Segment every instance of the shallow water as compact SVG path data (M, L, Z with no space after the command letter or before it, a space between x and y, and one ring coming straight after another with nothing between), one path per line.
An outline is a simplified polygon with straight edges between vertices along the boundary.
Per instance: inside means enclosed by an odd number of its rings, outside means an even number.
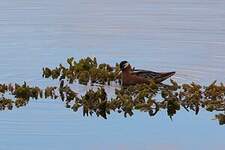
M167 1L161 0L115 0L111 2L100 0L92 2L85 0L61 0L38 1L30 0L18 1L13 0L0 2L0 82L21 82L26 81L30 84L37 85L44 87L51 82L41 78L41 67L46 66L52 67L64 62L67 57L73 56L77 59L88 56L96 56L100 62L105 62L113 64L122 60L127 60L135 67L158 71L178 71L174 78L182 83L194 81L205 85L216 79L221 82L225 82L225 0L212 1L206 0L186 0L182 1L176 0ZM84 118L81 113L75 113L65 108L61 101L43 101L31 101L28 107L0 113L0 149L13 150L44 149L48 150L67 149L166 149L224 149L225 145L224 138L225 129L216 122L211 120L213 114L202 111L197 117L193 113L179 112L171 122L165 112L160 112L153 119L144 113L135 113L134 117L128 118L123 118L122 114L116 114L110 115L108 121L95 117ZM79 86L78 91L86 91L86 86Z

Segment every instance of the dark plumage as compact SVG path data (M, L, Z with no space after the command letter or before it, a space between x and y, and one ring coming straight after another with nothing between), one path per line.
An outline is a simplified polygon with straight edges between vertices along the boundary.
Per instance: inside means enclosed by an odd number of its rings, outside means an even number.
M145 70L134 70L132 74L134 74L142 77L147 78L151 80L151 79L155 80L159 82L161 82L167 79L175 74L177 72L156 72Z
M120 64L120 66L121 72L120 72L122 79L122 84L125 85L133 85L143 83L150 83L152 81L159 83L167 79L175 74L175 72L156 72L145 70L136 69L132 69L130 64L126 61L122 61Z
M120 69L123 70L125 69L127 63L128 65L128 62L126 61L121 61L120 65Z

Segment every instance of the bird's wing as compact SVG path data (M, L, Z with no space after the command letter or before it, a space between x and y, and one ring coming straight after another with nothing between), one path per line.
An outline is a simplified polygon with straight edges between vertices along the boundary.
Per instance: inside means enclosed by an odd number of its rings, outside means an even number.
M175 72L157 72L145 70L135 69L132 74L134 74L138 76L143 77L147 79L155 80L157 82L161 82L167 79L175 74Z
M160 73L146 70L135 69L132 74L133 74L143 77L152 79L158 76L160 76Z

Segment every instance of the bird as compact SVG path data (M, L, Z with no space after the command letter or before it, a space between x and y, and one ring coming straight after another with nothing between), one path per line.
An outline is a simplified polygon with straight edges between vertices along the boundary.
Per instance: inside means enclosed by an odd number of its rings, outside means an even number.
M147 70L137 69L132 68L128 61L121 61L119 65L120 69L120 71L117 75L116 78L121 78L122 82L122 85L125 86L140 84L146 83L147 84L151 83L153 81L156 83L160 83L165 80L169 78L175 74L177 72L171 71L173 72L156 72Z

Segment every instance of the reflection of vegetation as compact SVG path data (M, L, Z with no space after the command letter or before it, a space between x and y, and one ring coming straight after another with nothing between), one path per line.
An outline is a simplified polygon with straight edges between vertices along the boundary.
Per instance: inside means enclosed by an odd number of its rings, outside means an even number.
M106 119L109 114L113 111L119 113L123 113L125 117L133 115L135 110L146 112L151 116L155 116L160 110L166 110L168 115L171 119L181 107L188 111L194 111L196 115L198 114L200 109L204 109L211 112L214 111L220 112L215 118L218 120L220 125L225 124L225 113L220 113L225 112L225 87L223 84L217 85L215 81L211 85L203 87L195 83L178 85L179 84L172 80L170 85L156 84L153 82L148 85L146 84L124 87L115 90L115 97L109 98L103 87L99 87L98 89L91 89L82 96L79 96L74 90L70 88L68 83L72 83L77 81L81 84L93 84L97 83L104 84L109 84L113 81L117 81L114 76L120 71L117 64L115 68L107 64L102 64L98 65L96 59L92 59L88 57L77 62L71 57L67 61L70 66L66 67L60 64L56 69L43 68L43 77L55 79L59 79L60 83L59 87L48 87L44 89L40 89L39 87L30 87L25 83L22 85L14 84L16 85L8 84L10 85L2 84L0 86L0 94L2 94L0 101L0 110L4 110L6 109L10 110L14 107L21 107L27 105L30 99L38 99L42 98L59 99L65 101L66 107L71 109L76 112L80 109L84 110L82 115L87 116L95 114ZM7 93L15 96L15 100L5 98Z

